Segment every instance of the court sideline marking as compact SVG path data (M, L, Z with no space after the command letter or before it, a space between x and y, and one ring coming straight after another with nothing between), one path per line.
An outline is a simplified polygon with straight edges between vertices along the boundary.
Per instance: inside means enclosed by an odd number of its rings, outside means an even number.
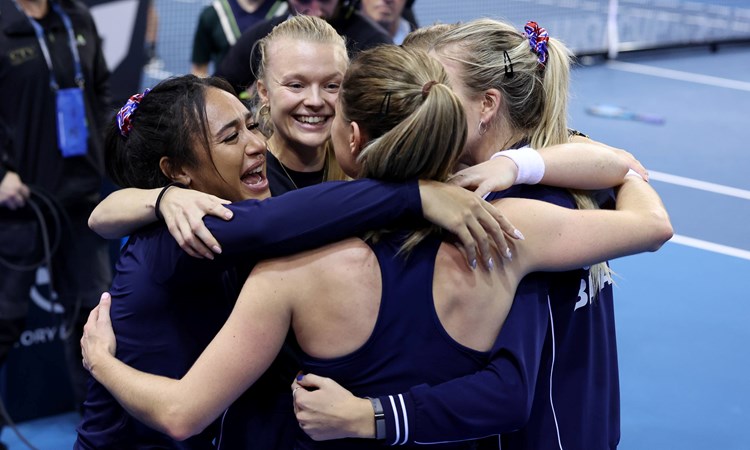
M658 181L706 191L718 194L732 196L747 200L750 200L750 191L740 189L717 184L674 175L656 171L649 171L649 178ZM735 257L743 259L750 260L750 251L685 236L681 235L675 234L670 242Z
M608 61L607 66L616 70L696 83L701 84L750 92L750 83L711 76L618 61ZM750 191L740 189L650 170L649 177L654 180L719 194L737 197L746 200L750 200ZM670 242L739 258L750 260L750 251L685 236L675 234Z
M664 78L684 81L712 86L732 89L750 92L750 82L745 82L712 76L693 73L638 64L619 61L609 61L605 64L612 69Z
M702 240L693 238L686 236L675 234L669 242L708 251L718 253L743 259L750 261L750 251Z
M670 174L649 170L649 179L667 183L706 191L718 194L736 197L741 199L750 200L750 191L718 184Z

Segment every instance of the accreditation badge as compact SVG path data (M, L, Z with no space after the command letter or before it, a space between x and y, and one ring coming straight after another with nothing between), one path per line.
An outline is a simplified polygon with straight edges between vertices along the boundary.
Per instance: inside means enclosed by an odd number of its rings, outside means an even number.
M83 94L83 90L78 87L57 90L56 100L57 118L57 128L58 144L63 156L64 157L81 156L87 153L88 130L86 116Z

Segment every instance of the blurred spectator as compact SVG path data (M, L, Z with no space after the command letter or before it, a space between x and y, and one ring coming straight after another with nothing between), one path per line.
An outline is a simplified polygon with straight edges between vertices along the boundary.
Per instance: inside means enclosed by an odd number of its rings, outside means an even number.
M224 57L240 36L242 32L260 21L274 17L278 14L286 16L287 8L285 0L214 0L211 4L205 7L200 14L194 36L191 63L191 73L198 76L204 77L209 75L209 63L213 63L213 67L217 68Z
M0 62L0 142L0 256L6 265L0 266L0 362L24 329L35 271L25 268L40 265L41 248L49 247L52 294L50 300L62 304L67 314L65 350L78 409L85 395L88 374L81 365L80 342L83 324L102 291L108 289L111 279L108 243L90 230L87 224L88 216L99 201L103 178L103 145L101 134L103 125L110 116L109 72L103 56L102 44L92 16L83 2L71 0L0 0L0 50L4 56ZM60 220L49 224L33 212L41 210L54 213ZM44 238L57 235L57 245L53 245Z
M146 24L145 44L146 64L152 68L162 69L164 63L158 58L156 50L158 34L159 20L158 13L153 0L151 0L148 6Z
M380 25L387 31L395 44L401 44L408 33L418 28L412 12L409 14L411 21L403 16L406 11L407 4L409 4L409 10L414 1L400 0L361 0L361 11Z

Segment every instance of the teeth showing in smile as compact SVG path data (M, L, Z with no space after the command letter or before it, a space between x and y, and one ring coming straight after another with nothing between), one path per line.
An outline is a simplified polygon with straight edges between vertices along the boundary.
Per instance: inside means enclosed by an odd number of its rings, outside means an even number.
M263 166L262 164L252 170L247 171L242 177L242 181L246 183L251 185L260 183L263 179L262 174Z
M315 124L323 122L327 119L323 116L299 116L298 115L297 120L301 122L311 124Z

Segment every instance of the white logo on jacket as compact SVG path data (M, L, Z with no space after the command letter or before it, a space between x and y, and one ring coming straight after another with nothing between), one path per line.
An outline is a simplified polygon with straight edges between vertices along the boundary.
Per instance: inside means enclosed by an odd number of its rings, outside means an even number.
M592 286L591 272L587 270L587 276L581 279L577 302L574 307L574 311L591 303L591 297L589 294L591 284ZM614 284L609 272L603 272L600 276L600 291L607 285ZM583 269L590 269L587 267Z

